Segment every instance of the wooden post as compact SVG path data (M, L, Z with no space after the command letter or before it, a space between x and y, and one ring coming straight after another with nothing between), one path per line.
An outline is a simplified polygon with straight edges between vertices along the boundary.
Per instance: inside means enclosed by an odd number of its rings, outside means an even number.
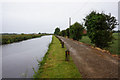
M67 49L65 52L65 61L69 61L70 53L69 49L68 51Z

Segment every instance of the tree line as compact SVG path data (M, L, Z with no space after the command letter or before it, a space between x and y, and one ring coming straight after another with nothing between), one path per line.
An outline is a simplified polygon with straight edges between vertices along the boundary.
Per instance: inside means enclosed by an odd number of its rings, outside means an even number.
M54 34L57 35L65 37L66 36L69 38L71 38L75 40L80 40L82 37L84 28L82 24L81 26L81 24L77 22L75 23L74 24L69 27L71 28L68 28L65 30L60 31L60 28L57 27L55 30Z
M110 15L112 14L106 14L102 12L103 13L95 12L97 11L93 11L87 15L83 20L84 20L84 25L77 22L76 22L70 26L70 27L65 30L60 31L60 28L57 27L55 30L54 34L57 35L65 37L66 35L69 38L71 38L75 40L79 40L78 41L83 38L81 37L86 34L83 33L85 29L87 31L87 35L90 39L92 44L93 43L96 46L101 48L110 47L110 46L113 42L114 37L112 35L114 31L114 29L118 23L115 17L113 16Z

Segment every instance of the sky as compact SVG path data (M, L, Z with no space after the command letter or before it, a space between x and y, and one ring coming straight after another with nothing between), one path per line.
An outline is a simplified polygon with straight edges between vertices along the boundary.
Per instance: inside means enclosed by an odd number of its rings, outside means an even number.
M1 30L0 32L9 33L39 33L37 32L46 33L53 33L56 27L58 27L62 30L68 28L69 26L69 17L71 17L71 24L74 24L75 22L84 23L83 19L84 19L86 15L87 15L93 10L97 11L98 12L102 12L102 11L107 14L109 14L110 13L118 19L118 0L97 0L99 1L91 0L70 0L57 0L59 1L53 0L17 0L5 0L1 2L0 7L0 23L2 24L0 28ZM119 28L115 28L116 31Z

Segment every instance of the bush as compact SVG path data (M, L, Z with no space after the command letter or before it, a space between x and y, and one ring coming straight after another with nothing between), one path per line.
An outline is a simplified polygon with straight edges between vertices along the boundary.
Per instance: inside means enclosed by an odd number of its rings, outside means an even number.
M98 13L94 11L92 11L89 15L88 14L84 20L85 21L85 25L87 28L87 33L89 37L90 38L92 43L93 43L98 47L102 48L107 47L109 47L110 43L111 42L113 38L112 34L113 32L114 27L115 29L115 25L117 25L117 23L115 17L111 16L111 14L107 15L103 13Z

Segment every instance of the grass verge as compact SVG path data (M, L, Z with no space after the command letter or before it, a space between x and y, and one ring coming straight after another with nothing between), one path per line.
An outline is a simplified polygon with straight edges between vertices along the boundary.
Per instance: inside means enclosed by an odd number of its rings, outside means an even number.
M58 39L54 36L52 37L52 41L50 45L49 44L49 49L42 61L40 62L39 63L40 66L37 72L34 72L36 73L32 76L35 78L81 78L81 76L77 68L73 62L72 58L70 56L70 61L65 61L65 52L66 48L61 48L61 45Z

